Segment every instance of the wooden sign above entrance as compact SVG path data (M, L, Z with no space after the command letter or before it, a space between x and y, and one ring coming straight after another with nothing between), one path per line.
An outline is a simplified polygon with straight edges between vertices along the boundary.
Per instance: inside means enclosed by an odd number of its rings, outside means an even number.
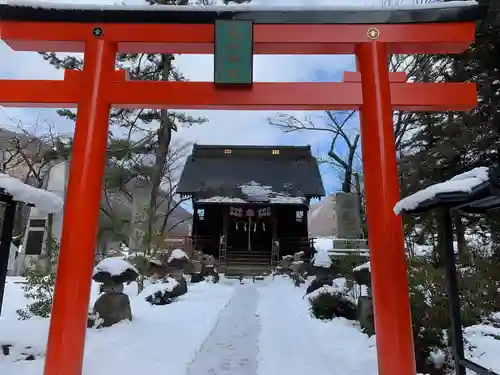
M253 83L253 23L249 20L218 20L215 22L214 55L214 82L217 84L227 84L250 85Z

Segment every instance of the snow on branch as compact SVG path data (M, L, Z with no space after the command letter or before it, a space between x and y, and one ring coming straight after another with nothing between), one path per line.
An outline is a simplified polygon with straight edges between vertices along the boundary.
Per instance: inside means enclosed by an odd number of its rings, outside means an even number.
M354 268L353 269L354 272L363 271L361 270L366 270L371 271L370 261L366 263L362 264Z

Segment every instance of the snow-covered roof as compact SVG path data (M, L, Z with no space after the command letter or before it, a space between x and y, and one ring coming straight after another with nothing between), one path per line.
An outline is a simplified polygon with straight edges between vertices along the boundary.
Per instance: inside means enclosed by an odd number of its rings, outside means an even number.
M489 180L489 168L485 167L478 167L466 172L458 175L445 182L434 184L407 197L399 201L394 207L394 211L397 215L403 211L411 211L418 207L421 203L434 198L439 194L445 193L464 192L470 192L483 183Z
M277 11L281 12L288 11L360 11L387 10L407 10L430 9L451 8L468 7L477 5L477 1L462 1L438 2L421 4L409 3L395 4L388 6L374 6L376 5L364 6L277 6L271 5L267 6L243 5L213 6L185 5L158 5L154 6L146 5L117 5L95 4L76 4L72 2L60 2L56 1L52 2L26 1L8 0L7 5L49 9L96 10L102 10L159 11L177 11L175 12L196 11L225 12L232 11Z
M244 204L250 201L235 197L228 197L216 196L211 198L201 199L197 200L197 202L202 203L216 203L237 204ZM305 198L301 197L284 197L280 196L278 197L272 197L264 202L274 204L305 204Z
M240 204L252 202L263 202L271 204L305 204L307 201L305 197L288 196L284 193L274 192L271 186L262 185L252 180L250 183L242 184L237 187L245 198L217 196L196 200L200 203L215 203Z
M231 203L262 202L304 204L304 197L318 197L324 195L324 189L317 161L312 155L309 146L254 146L194 145L192 155L187 159L176 191L180 194L192 195L198 200L206 203L227 202ZM233 201L236 197L241 200Z
M196 200L198 201L196 202L203 203L231 203L235 204L242 203L248 203L244 199L236 197L235 197L214 196L209 198Z
M7 4L0 4L0 19L12 21L47 22L73 22L97 24L118 23L153 24L177 24L181 23L204 24L212 24L219 20L230 20L251 21L255 24L359 24L365 25L380 24L391 24L461 22L474 22L484 17L484 9L473 1L455 1L447 3L416 4L410 0L391 6L279 6L231 5L227 6L173 5L125 5L79 4L64 2L12 1Z
M48 213L55 213L60 211L63 207L64 203L62 199L54 193L25 184L19 180L6 174L0 173L0 189L3 189L4 193L10 195L16 201L27 203L33 205L37 208Z
M251 182L238 186L244 196L248 198L248 201L276 203L302 204L306 202L305 197L299 197L289 196L284 193L274 192L271 186L262 185L252 180Z

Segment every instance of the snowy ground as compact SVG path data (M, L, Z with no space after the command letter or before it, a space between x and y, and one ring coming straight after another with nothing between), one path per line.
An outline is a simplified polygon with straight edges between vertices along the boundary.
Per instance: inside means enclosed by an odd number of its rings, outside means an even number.
M151 306L143 301L143 296L137 296L133 284L125 290L131 297L134 320L101 330L89 329L87 335L84 370L83 375L108 375L113 372L128 375L159 373L182 375L275 375L279 373L294 375L314 374L377 375L375 339L362 334L356 324L342 319L325 322L310 318L308 311L308 304L303 287L295 288L289 279L276 278L242 285L222 279L218 285L202 283L189 285L189 292L178 301L168 306ZM0 344L14 344L14 355L30 345L29 353L42 357L33 361L16 361L16 355L3 356L0 349L0 375L42 375L43 360L49 320L37 319L18 321L15 310L24 307L25 302L19 279L9 277L3 314L0 320ZM473 360L496 371L500 371L498 356L500 349L500 329L483 326L467 328L466 336L475 347ZM93 301L97 296L97 285L93 286Z
M83 375L107 375L116 373L118 368L121 375L148 373L183 374L205 340L210 334L220 313L229 302L234 292L234 285L200 283L191 285L188 294L180 298L178 302L165 306L152 306L143 300L143 296L136 296L136 287L132 285L125 291L130 295L134 321L121 323L108 329L97 330L89 328L87 335ZM15 309L24 307L20 286L9 282L5 293L7 302L0 323L0 344L16 343L16 351L21 350L26 346L31 346L30 353L43 354L45 349L48 327L48 320L40 319L33 319L26 321L17 321ZM42 375L43 360L13 362L13 356L2 357L0 350L0 375ZM97 284L94 284L92 300L97 297Z
M330 322L323 322L319 320L310 318L308 311L308 301L304 297L304 288L295 288L288 279L277 279L271 284L260 288L261 296L257 312L261 321L262 329L259 340L259 375L274 375L278 373L290 375L303 375L307 374L322 375L340 374L345 375L378 375L375 345L375 337L369 338L350 322L344 319L336 319Z

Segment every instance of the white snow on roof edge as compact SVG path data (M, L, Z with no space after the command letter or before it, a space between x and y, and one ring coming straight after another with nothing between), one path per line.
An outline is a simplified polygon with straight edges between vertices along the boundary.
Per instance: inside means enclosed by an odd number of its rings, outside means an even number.
M440 193L465 192L470 192L476 187L489 180L489 176L488 174L489 168L485 167L478 167L466 172L458 175L445 182L434 184L407 197L401 200L395 205L393 210L395 214L399 214L403 211L410 211L416 208L423 202L433 198Z
M0 173L0 188L2 188L6 194L11 195L15 201L23 202L34 205L38 209L47 213L54 213L58 212L62 209L64 204L63 200L54 193L41 189L36 188L26 184L19 180L6 174Z
M452 8L460 8L478 5L477 1L453 1L444 3L440 2L421 4L400 4L388 6L387 7L370 5L362 6L317 6L313 7L295 6L264 6L244 5L212 6L188 5L183 6L177 5L162 5L158 6L144 5L133 6L123 5L83 4L76 4L68 2L59 2L57 1L51 2L25 1L9 0L5 3L12 6L39 8L48 9L98 10L119 10L142 11L216 11L225 12L233 10L236 11L335 11L362 11L385 10L406 10L429 9Z

